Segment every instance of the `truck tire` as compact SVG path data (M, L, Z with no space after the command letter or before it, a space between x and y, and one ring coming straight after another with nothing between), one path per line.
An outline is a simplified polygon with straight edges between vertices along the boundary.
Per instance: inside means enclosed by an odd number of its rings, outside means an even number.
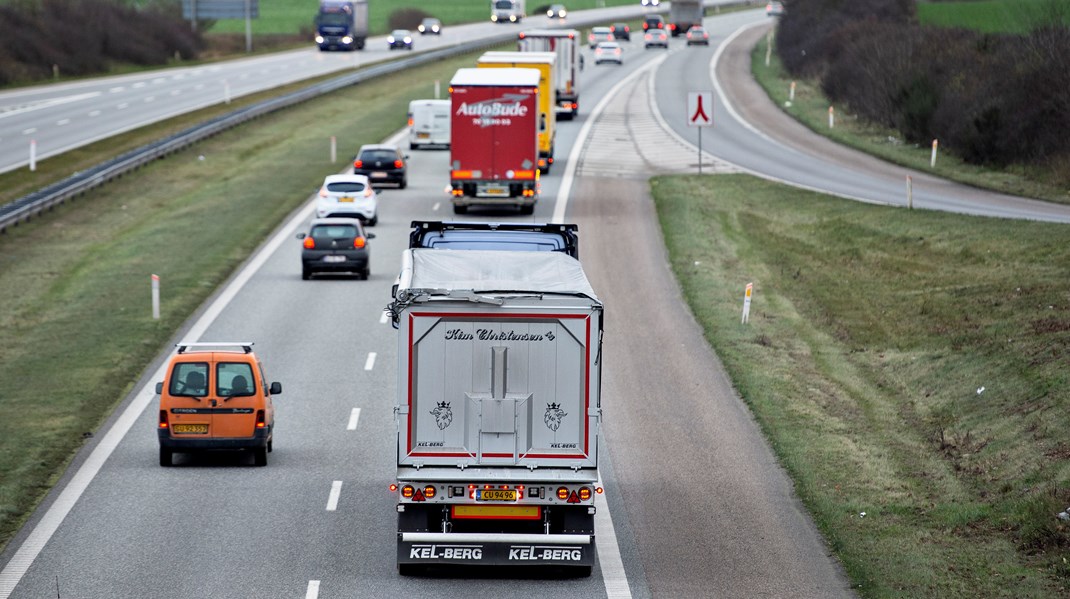
M167 448L160 447L159 456L160 467L171 467L173 464L173 451Z
M254 449L254 465L258 467L262 467L267 465L267 447L263 447Z
M468 210L468 206L455 204L453 206L453 212L456 214L466 214Z

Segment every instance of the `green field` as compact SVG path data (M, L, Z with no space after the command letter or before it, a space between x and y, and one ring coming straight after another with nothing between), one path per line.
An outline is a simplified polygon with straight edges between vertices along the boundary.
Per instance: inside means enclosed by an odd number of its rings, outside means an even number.
M672 267L696 318L793 479L798 493L848 572L854 588L864 597L1066 597L1070 591L1070 533L1056 514L1070 506L1070 427L1064 426L1070 401L1070 295L1070 226L872 206L740 176L655 177L652 188ZM756 284L749 325L740 325L741 291L748 281Z
M407 8L416 8L438 18L446 25L471 22L489 21L490 11L490 0L369 0L369 12L370 28L373 34L387 33L389 29L387 22L390 14L396 10ZM312 24L319 5L318 0L260 0L259 19L252 22L252 34L296 34L305 29L312 32ZM637 4L637 0L572 0L564 3L569 10L590 9L603 6L616 6ZM240 20L217 21L208 33L245 33L245 22ZM553 3L527 0L526 4L530 23L544 24L547 20L545 15L534 14L533 9Z
M935 2L917 1L917 17L921 24L945 27L962 27L992 33L1026 33L1038 26L1059 22L1070 26L1070 4L1063 0L975 0L958 2Z

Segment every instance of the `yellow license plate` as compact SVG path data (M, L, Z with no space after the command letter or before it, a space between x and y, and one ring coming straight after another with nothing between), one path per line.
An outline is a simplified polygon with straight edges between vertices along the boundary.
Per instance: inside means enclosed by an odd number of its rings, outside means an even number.
M485 489L477 491L476 498L479 501L516 501L517 495L515 490L503 490Z
M355 199L351 197L340 197L338 201L342 203L352 203Z
M508 196L509 192L509 188L499 187L489 187L484 190L484 194L491 196Z
M208 434L208 424L176 424L171 428L175 433L184 434Z
M418 139L427 139L430 137L429 133L422 133L422 132L417 134Z

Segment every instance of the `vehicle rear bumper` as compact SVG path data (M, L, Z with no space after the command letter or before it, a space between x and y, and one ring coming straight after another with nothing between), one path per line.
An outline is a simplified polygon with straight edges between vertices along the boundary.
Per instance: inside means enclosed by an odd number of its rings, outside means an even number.
M171 435L169 431L157 429L160 446L175 451L183 452L188 451L225 450L256 449L267 447L268 443L271 438L271 427L255 430L254 436L245 438L177 438Z
M593 534L523 534L398 532L398 564L452 564L530 566L593 566L595 557L595 540Z

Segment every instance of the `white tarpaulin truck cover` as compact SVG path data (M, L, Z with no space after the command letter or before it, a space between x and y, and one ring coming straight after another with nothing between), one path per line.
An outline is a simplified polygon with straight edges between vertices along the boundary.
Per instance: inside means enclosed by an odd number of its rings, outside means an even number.
M579 294L598 301L579 261L567 255L555 252L526 252L466 250L409 249L404 254L399 289L471 290L476 292L503 291Z

